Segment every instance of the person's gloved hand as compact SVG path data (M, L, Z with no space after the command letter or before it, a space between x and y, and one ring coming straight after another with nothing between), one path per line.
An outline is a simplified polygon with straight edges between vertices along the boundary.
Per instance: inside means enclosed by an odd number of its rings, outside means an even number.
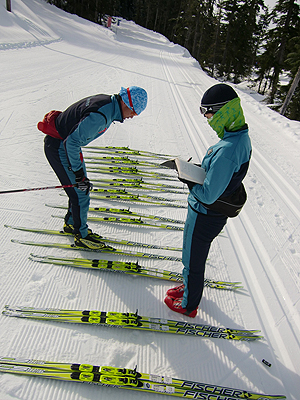
M93 187L93 185L90 181L84 174L83 168L81 168L81 169L75 172L74 172L76 177L75 179L77 186L78 189L85 192L86 196Z
M188 185L189 190L191 191L191 190L195 184L196 183L180 178L179 176L178 178L179 180L184 183Z
M81 181L77 183L77 186L79 190L87 192L85 193L86 195L90 192L89 191L93 189L93 185L87 177L84 177Z

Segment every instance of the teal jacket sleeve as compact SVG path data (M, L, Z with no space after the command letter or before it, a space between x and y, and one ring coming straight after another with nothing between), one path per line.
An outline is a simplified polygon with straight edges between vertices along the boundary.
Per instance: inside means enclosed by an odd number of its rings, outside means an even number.
M202 166L206 172L206 176L203 185L196 184L191 189L188 201L192 207L201 212L205 212L205 208L200 204L213 204L226 190L235 174L238 174L242 165L249 162L251 155L251 142L248 133L248 129L235 132L225 132L224 139L219 141L218 143L210 147L202 161Z
M197 184L194 185L190 192L197 200L203 203L208 204L212 204L220 197L227 187L233 175L238 169L238 165L233 161L222 156L213 157L206 175L203 185Z

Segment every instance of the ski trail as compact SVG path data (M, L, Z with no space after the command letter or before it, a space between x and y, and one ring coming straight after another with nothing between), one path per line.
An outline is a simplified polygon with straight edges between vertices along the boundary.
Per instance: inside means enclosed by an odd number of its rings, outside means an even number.
M180 116L183 121L185 127L190 138L196 153L201 159L204 155L198 141L198 137L193 133L198 131L198 127L194 117L190 112L186 102L181 94L177 85L171 73L169 68L164 60L161 52L161 58L164 72L166 77L168 81L176 103L177 105ZM201 139L205 148L208 147L208 143L204 136L201 136Z

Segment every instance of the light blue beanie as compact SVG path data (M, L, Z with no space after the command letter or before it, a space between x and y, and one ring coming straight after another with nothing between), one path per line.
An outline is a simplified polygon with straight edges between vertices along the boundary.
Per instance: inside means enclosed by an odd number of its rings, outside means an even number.
M121 89L119 93L123 101L126 105L129 108L139 115L146 107L147 105L147 93L143 88L135 86L131 86L128 88L121 87Z

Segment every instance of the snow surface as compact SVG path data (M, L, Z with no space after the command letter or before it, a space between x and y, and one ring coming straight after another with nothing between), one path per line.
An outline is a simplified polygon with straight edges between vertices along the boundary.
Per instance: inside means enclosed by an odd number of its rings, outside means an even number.
M253 144L253 157L245 183L249 199L240 217L231 220L212 246L206 271L206 277L243 282L245 290L237 293L206 288L195 322L238 328L261 329L264 340L252 343L185 337L116 329L24 320L0 316L0 355L133 368L137 365L139 371L161 374L266 393L285 394L288 399L299 400L300 386L300 264L300 178L299 171L300 123L286 119L258 102L255 95L242 85L235 88L241 97ZM217 137L199 113L199 101L204 91L216 81L207 76L185 49L168 41L165 37L124 20L111 31L58 9L40 0L13 0L11 14L5 10L5 1L1 0L0 9L1 89L0 140L1 190L50 186L59 184L43 153L43 134L36 129L37 122L51 109L63 110L72 103L88 95L99 93L117 94L121 86L140 85L148 91L149 101L146 111L132 120L115 124L92 145L115 145L166 153L199 162L209 146L217 141ZM1 246L0 293L1 305L14 304L30 306L129 312L138 311L143 315L190 321L169 310L163 303L165 291L175 285L166 281L36 263L28 259L29 253L74 256L70 251L32 247L12 243L11 238L40 241L70 242L70 239L22 232L4 228L4 224L60 229L63 221L51 215L64 215L64 210L46 208L45 203L67 205L61 189L1 195ZM81 399L159 399L163 396L5 374L0 375L0 400ZM181 246L183 233L153 229L123 227L119 225L90 223L90 227L100 234L143 242ZM186 210L167 207L136 205L131 210L181 219L185 218ZM140 260L142 265L181 272L181 264L168 261ZM128 207L127 203L92 201L93 206ZM261 362L264 358L273 365L269 368ZM91 253L81 252L80 257L91 257ZM156 192L160 197L169 194ZM137 261L120 257L115 259ZM90 179L98 177L91 173ZM111 259L104 255L98 258Z

